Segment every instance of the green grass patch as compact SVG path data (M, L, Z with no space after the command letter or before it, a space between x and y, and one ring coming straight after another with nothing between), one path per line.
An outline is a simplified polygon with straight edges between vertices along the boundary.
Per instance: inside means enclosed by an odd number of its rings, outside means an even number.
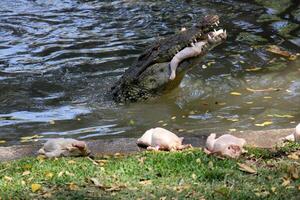
M16 161L0 163L0 199L91 199L95 198L108 199L226 199L300 199L300 181L299 176L300 164L297 156L300 156L300 145L291 143L277 150L266 150L254 148L249 148L248 153L237 160L229 159L222 159L207 155L201 149L195 149L178 152L143 152L130 155L124 155L106 156L92 160L87 158L64 158L52 159L26 158ZM256 172L247 171L248 167Z

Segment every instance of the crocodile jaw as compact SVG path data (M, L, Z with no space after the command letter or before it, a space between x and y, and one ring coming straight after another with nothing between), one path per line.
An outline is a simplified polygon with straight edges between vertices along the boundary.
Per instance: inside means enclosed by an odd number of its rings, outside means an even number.
M187 47L178 52L172 59L170 63L171 74L169 78L170 80L174 80L176 77L176 70L178 66L183 60L201 55L208 51L208 50L213 48L224 41L227 37L227 33L226 30L221 29L217 31L215 30L212 32L210 32L206 35L208 36L207 40L202 41L194 43L191 44L191 47Z

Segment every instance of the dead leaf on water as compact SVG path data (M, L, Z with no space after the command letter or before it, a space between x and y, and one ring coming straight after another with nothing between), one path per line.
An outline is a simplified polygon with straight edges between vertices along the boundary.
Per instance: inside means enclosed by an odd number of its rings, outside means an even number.
M7 142L4 140L0 140L0 144L3 144Z
M261 67L253 67L251 68L245 69L245 71L250 72L258 71L262 69Z
M234 96L241 96L242 94L238 92L231 92L230 94Z
M280 47L279 47L275 45L270 45L266 50L273 53L281 56L286 57L290 60L295 60L297 57L297 55L296 55L284 50L281 50Z
M263 127L266 126L273 124L273 122L269 121L265 121L267 122L264 122L260 124L255 124L255 126Z
M272 115L268 115L266 116L271 117L284 118L293 118L294 116L286 114L287 115L283 115L276 114Z
M281 89L277 88L273 88L259 89L246 88L246 90L250 91L251 92L267 92L278 91Z
M239 167L240 170L246 172L253 174L256 174L258 172L256 170L249 166L243 163L237 163Z

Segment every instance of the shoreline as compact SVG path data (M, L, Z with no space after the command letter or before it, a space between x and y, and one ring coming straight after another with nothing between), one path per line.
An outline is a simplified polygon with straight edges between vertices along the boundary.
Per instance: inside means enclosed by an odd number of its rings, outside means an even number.
M138 152L143 150L136 145L137 138L114 138L112 139L102 139L86 141L91 151L93 156L109 155L117 153L121 153L126 154ZM271 148L275 146L280 140L282 138L293 133L295 130L293 127L288 129L277 129L254 131L245 131L241 133L239 132L231 132L217 133L217 137L223 134L229 134L246 139L247 145L252 146L263 148ZM15 160L25 157L33 156L37 156L38 149L42 147L42 143L38 142L37 143L24 145L15 145L7 147L0 147L0 162L4 161ZM206 141L207 135L200 135L198 136L189 136L184 139L184 144L192 144L193 147L204 147ZM177 136L185 136L179 134Z

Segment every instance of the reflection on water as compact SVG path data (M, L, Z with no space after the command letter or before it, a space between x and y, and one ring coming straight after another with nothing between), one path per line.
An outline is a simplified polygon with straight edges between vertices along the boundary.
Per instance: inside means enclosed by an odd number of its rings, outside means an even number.
M11 1L5 0L0 3L0 140L6 140L9 144L18 143L20 137L37 134L47 137L70 137L94 139L101 137L134 136L142 134L146 129L157 126L162 126L182 134L206 134L212 131L258 129L293 127L300 119L300 59L291 60L266 51L267 45L274 44L295 54L299 51L300 42L299 13L299 3L291 3L280 7L276 3L264 5L260 0L258 4L228 0L218 1L212 0L204 1L140 1L136 0L116 1L75 1L69 0L37 1L21 0ZM177 32L183 27L188 27L198 22L199 18L207 13L217 13L229 34L228 41L214 50L204 58L202 62L186 76L179 88L167 94L152 100L128 105L118 105L111 101L107 94L111 86L132 63L145 47L157 39ZM267 121L273 123L267 126L258 126Z

